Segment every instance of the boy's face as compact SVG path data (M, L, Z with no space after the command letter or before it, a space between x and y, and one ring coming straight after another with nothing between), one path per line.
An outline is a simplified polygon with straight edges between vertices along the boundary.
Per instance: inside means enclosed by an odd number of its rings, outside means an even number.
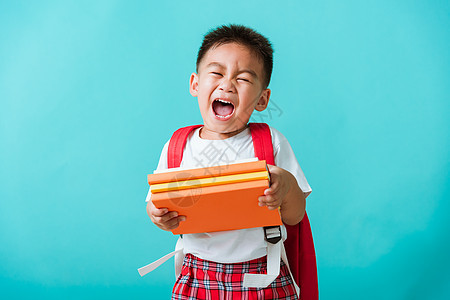
M232 136L245 129L253 110L263 111L267 106L270 95L270 90L263 87L264 78L263 63L257 56L246 47L235 43L227 43L208 50L198 66L198 74L192 73L190 80L190 91L193 97L197 97L204 124L201 133L201 138L214 139L221 139Z

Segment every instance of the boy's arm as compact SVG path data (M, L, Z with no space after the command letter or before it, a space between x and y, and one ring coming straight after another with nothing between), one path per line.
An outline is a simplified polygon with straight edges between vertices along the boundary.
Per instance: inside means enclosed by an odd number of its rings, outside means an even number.
M294 225L298 223L302 220L305 213L305 209L306 203L304 193L300 188L295 177L289 172L276 166L268 165L271 178L271 184L270 188L266 189L263 196L259 197L259 206L266 206L271 210L280 208L281 217L283 222L288 225Z

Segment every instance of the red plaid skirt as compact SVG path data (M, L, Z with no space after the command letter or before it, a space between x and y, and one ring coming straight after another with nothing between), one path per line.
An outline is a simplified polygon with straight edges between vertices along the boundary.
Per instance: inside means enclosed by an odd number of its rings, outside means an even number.
M197 299L228 299L232 300L237 299L298 299L295 290L289 271L286 265L281 260L281 265L280 274L272 284L265 288L247 288L242 286L244 274L249 273L259 274L266 273L267 266L265 257L241 263L225 264L203 260L191 254L187 254L184 259L183 265L180 276L178 277L172 292L172 299L180 300Z

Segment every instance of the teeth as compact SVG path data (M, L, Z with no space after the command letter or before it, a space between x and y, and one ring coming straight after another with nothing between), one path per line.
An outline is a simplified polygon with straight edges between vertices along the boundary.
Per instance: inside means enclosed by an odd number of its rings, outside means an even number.
M216 116L223 119L228 117L232 115L231 114L226 116L216 115Z
M216 99L216 101L220 101L220 102L228 104L233 104L231 102L220 99Z

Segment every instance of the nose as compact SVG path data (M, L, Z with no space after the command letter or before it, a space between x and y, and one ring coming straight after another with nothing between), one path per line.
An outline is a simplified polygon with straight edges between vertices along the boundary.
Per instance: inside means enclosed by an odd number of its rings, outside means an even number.
M219 88L219 90L229 93L234 93L235 91L235 87L232 81L232 80L229 79L224 77L220 83Z

